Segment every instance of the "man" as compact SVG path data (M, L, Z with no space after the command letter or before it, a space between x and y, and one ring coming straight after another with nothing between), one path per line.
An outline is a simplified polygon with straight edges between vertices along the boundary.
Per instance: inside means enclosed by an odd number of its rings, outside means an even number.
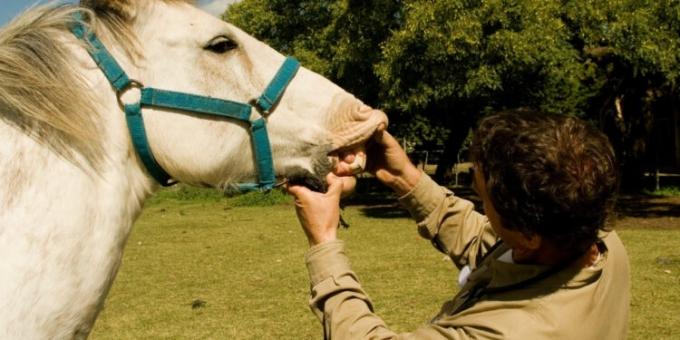
M625 339L630 297L628 258L616 232L606 230L607 217L613 207L617 185L616 165L612 149L606 137L588 124L575 118L545 115L534 112L510 112L484 118L475 134L471 151L474 164L474 186L483 203L486 216L475 212L472 203L457 197L450 191L437 185L410 162L396 140L385 131L378 132L368 153L368 169L383 183L392 188L417 222L419 233L452 259L461 272L459 278L462 288L454 298L444 304L439 314L429 323L409 333L395 335L373 311L370 301L357 280L343 251L343 243L336 239L340 195L352 187L353 181L348 177L328 176L329 189L326 194L316 193L298 185L287 188L296 199L298 216L311 244L306 259L312 285L311 307L323 323L325 337L336 339ZM342 176L350 174L342 162L336 173ZM351 155L344 161L352 163Z

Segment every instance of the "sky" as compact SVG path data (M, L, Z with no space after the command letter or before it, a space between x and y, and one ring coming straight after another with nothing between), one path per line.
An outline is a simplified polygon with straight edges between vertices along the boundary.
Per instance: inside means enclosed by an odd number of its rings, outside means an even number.
M47 3L50 1L42 0L0 0L0 27L5 25L9 21L24 10L36 4L42 4ZM215 15L219 15L222 14L229 4L239 1L240 0L198 0L198 6ZM60 2L69 2L73 3L78 1L75 0L64 0Z

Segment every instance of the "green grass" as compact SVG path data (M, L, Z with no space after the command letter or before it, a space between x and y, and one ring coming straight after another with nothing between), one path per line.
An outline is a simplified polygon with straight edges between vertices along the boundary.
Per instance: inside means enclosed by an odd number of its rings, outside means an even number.
M121 268L92 334L91 339L316 339L322 338L321 327L307 305L309 287L303 257L308 244L298 224L289 198L280 193L264 198L262 194L251 194L250 198L224 198L219 194L180 188L162 192L148 203L129 238ZM354 268L374 302L377 313L396 331L407 331L426 323L457 290L455 268L418 235L411 220L393 209L348 207L343 214L352 227L339 233L345 239ZM629 339L680 339L680 243L679 230L652 227L625 229L619 232L629 251L633 273L633 293ZM242 206L255 203L265 206L253 207Z
M661 230L627 229L619 232L626 246L631 263L632 279L632 291L630 333L629 339L680 339L680 333L680 261L680 230Z

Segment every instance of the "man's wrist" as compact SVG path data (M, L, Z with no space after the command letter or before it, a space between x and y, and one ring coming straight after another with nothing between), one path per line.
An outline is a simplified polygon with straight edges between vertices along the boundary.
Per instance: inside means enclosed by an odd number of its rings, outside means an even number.
M417 184L422 174L420 170L419 170L413 166L407 166L404 170L400 175L396 176L392 182L387 185L399 196L402 196L411 191Z
M334 235L327 235L315 237L309 237L308 239L310 248L319 245L337 240L337 234L332 234Z

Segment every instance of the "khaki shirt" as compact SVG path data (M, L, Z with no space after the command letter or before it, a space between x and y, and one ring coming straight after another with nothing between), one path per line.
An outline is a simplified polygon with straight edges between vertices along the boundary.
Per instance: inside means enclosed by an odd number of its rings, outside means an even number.
M433 241L436 247L448 255L459 268L468 265L473 269L467 283L453 299L445 303L439 314L429 323L409 333L397 334L391 331L380 317L374 314L372 304L359 283L344 252L342 241L328 242L311 248L305 256L312 284L310 306L323 323L325 338L340 339L568 339L587 340L626 339L630 297L629 265L625 250L616 233L602 234L599 244L602 256L592 267L582 268L576 264L553 268L544 266L512 264L497 259L509 249L501 242L492 248L497 240L485 216L474 211L472 203L457 197L453 193L438 185L424 174L417 186L400 200L416 220L419 232L424 237Z

